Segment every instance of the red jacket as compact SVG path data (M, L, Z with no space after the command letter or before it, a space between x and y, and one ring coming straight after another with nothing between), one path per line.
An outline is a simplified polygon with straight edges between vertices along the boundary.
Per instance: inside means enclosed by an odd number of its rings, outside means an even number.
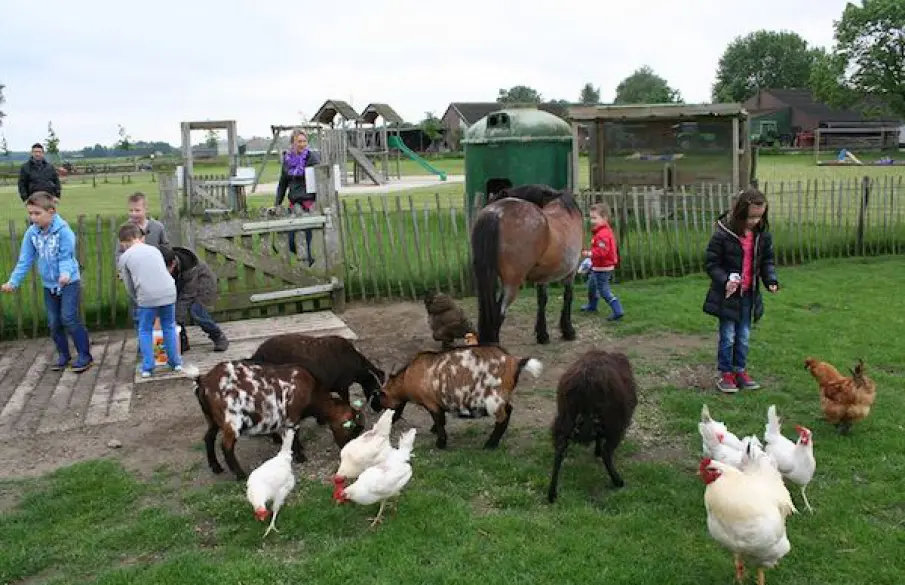
M594 229L591 244L591 251L592 269L615 268L618 264L619 260L616 240L613 232L611 228L607 223Z

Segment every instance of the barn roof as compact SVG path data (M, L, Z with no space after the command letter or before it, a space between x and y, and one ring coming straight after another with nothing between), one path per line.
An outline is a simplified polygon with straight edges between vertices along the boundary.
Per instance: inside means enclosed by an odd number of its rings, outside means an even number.
M371 103L361 112L360 117L362 122L368 124L375 124L377 117L382 117L386 124L402 124L404 121L400 115L391 107L387 104L383 103Z
M721 117L742 117L747 116L747 112L739 103L721 103L717 104L643 104L621 105L573 106L568 109L568 116L572 121L620 120L644 121L653 120L675 120L699 118L708 116Z
M341 100L327 100L312 117L311 121L323 124L331 124L334 120L338 113L344 120L349 121L360 122L361 118L357 112L346 102Z
M868 96L862 103L850 108L834 108L815 99L812 91L808 89L764 89L763 91L772 95L779 101L792 108L810 117L817 119L821 122L858 122L866 120L865 110L877 108L883 113L881 117L887 121L896 120L895 116L890 116L882 102L875 98Z

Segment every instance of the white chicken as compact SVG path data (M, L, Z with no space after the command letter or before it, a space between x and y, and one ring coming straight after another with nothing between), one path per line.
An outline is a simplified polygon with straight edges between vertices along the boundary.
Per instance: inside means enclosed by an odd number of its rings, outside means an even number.
M703 449L703 453L704 457L708 457L715 458L712 450L717 445L722 445L740 452L744 451L745 447L742 442L734 433L730 432L724 423L712 419L706 404L703 404L701 414L701 422L698 423L699 432L704 440Z
M247 480L246 496L248 501L254 508L254 513L258 520L265 521L269 513L266 506L268 502L272 502L272 518L269 526L264 534L265 539L271 530L278 531L275 526L276 517L283 503L294 487L296 482L292 467L292 446L295 435L295 430L290 428L285 431L281 448L277 454L252 471Z
M785 520L791 514L797 511L779 473L764 455L755 454L749 466L743 471L709 458L702 459L699 472L706 486L704 498L709 532L714 539L733 553L736 569L736 581L741 582L744 576L745 560L752 562L757 566L757 585L765 585L764 567L771 568L792 549L786 534Z
M346 480L356 478L367 468L380 463L384 461L393 449L390 440L390 434L392 427L392 421L395 411L391 409L386 409L370 429L345 445L340 452L340 464L334 477L336 487L334 498L345 485Z
M371 527L382 521L382 515L386 504L389 499L398 496L412 476L412 468L409 462L413 448L417 429L412 428L401 435L397 446L382 463L369 467L360 474L355 482L339 491L337 496L340 503L352 501L360 505L369 505L380 502L380 507L376 516L372 521Z
M812 432L803 426L795 426L799 436L798 441L794 443L781 434L781 428L775 405L771 405L768 409L768 421L765 427L764 440L766 445L765 450L776 462L778 469L782 476L800 487L803 501L809 512L814 513L806 495L806 489L814 474L816 467L816 462L813 452Z

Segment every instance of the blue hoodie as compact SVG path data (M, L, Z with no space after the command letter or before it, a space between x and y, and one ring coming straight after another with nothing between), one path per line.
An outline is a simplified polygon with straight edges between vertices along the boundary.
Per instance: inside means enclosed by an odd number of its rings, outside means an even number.
M24 235L18 261L9 279L9 283L18 288L37 256L38 270L44 287L58 293L60 289L58 281L61 275L68 274L71 283L80 280L79 266L75 257L76 243L75 235L65 220L56 214L46 231L33 223L27 230Z

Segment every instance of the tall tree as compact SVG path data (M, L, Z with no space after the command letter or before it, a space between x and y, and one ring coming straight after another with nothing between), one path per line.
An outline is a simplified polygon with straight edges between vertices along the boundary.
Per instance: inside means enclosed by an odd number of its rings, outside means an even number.
M132 146L131 138L128 134L126 130L122 125L118 125L118 133L119 139L115 145L119 149L126 151L131 150Z
M619 83L616 90L615 104L646 104L669 103L682 103L682 99L679 91L671 88L666 80L655 73L649 66L645 65L638 69Z
M5 99L4 94L5 85L0 84L0 107L5 103ZM3 124L3 119L7 116L3 110L0 110L0 128Z
M206 147L211 148L217 148L219 141L219 136L216 130L210 129L206 133L205 141L204 143Z
M901 0L863 0L861 7L848 2L840 20L834 23L836 46L834 55L840 62L836 65L849 74L842 76L842 85L863 95L874 95L884 100L893 112L905 119L905 3Z
M579 98L579 102L584 105L595 105L600 103L600 89L595 87L590 83L586 83L581 90Z
M500 89L498 94L497 101L502 104L515 104L519 103L532 104L540 104L543 100L541 94L534 89L523 85L517 85L507 89Z
M794 32L760 30L743 37L738 37L729 44L719 61L715 83L712 90L714 102L742 102L757 94L759 89L787 89L807 87L815 54L809 49L806 41Z
M54 158L58 157L59 153L59 145L60 141L52 125L52 121L48 121L48 135L46 139L46 152Z
M435 116L433 112L425 112L425 118L420 122L419 126L424 133L431 141L435 141L442 136L442 121Z
M851 106L859 100L861 96L851 88L847 81L845 74L846 65L845 60L838 55L829 52L822 48L814 50L814 60L811 70L808 87L812 90L815 100L839 108L846 108Z

